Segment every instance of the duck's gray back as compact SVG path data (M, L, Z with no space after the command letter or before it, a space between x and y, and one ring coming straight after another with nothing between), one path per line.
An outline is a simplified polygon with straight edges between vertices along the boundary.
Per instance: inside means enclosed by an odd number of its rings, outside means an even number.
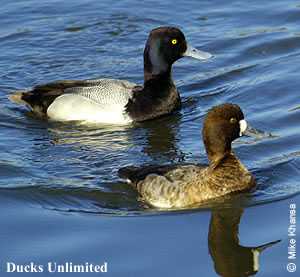
M89 99L101 105L108 105L113 104L126 105L128 101L132 96L132 89L137 85L134 83L132 83L125 80L107 79L99 79L95 80L87 80L86 86L82 87L75 87L66 89L65 93L79 95Z

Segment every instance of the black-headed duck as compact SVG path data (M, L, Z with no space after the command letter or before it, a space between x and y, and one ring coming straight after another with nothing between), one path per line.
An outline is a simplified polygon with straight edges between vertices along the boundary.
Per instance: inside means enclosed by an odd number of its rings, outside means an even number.
M12 101L29 106L33 112L43 117L57 121L69 121L78 120L82 121L115 124L126 124L148 120L170 113L181 106L180 96L172 79L171 72L172 64L179 59L185 56L193 57L197 59L207 59L211 57L211 54L196 49L188 45L184 35L178 28L170 27L160 27L151 31L145 46L144 53L144 82L143 86L139 86L134 83L123 80L108 79L88 80L64 80L36 86L31 91L19 91L9 97Z
M204 143L209 162L209 166L195 165L166 165L160 166L128 167L119 169L119 177L126 179L136 188L140 195L142 200L153 206L161 208L180 208L185 207L199 203L231 193L249 190L255 186L255 180L253 176L234 154L231 145L234 140L243 135L247 128L247 123L239 106L232 104L224 104L212 108L205 117L202 133Z

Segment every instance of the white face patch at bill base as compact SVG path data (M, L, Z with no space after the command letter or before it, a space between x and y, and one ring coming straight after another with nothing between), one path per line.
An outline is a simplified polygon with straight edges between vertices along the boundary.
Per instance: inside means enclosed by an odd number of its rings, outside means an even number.
M257 250L252 249L251 252L252 250L253 256L253 270L256 272L258 272L259 268L259 256L260 252Z
M240 134L239 134L241 137L246 130L247 128L247 121L243 119L244 120L240 120L239 122L240 128Z

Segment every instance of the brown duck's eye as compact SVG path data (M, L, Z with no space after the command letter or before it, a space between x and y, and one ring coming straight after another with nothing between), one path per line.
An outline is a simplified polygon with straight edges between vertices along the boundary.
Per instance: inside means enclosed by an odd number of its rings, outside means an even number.
M237 123L237 119L235 118L231 118L230 121L230 123L234 124Z

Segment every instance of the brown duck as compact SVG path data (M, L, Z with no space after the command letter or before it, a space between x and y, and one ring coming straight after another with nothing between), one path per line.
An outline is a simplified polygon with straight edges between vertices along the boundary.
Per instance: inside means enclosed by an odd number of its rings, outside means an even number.
M208 113L205 119L202 134L205 147L209 161L209 166L195 165L190 164L135 167L127 167L119 169L119 177L126 179L135 187L139 193L142 200L153 206L161 208L181 208L196 204L234 192L248 191L255 186L255 179L245 166L241 163L232 150L231 145L234 140L243 135L247 128L247 124L244 118L244 115L239 106L232 104L224 104L212 108Z

